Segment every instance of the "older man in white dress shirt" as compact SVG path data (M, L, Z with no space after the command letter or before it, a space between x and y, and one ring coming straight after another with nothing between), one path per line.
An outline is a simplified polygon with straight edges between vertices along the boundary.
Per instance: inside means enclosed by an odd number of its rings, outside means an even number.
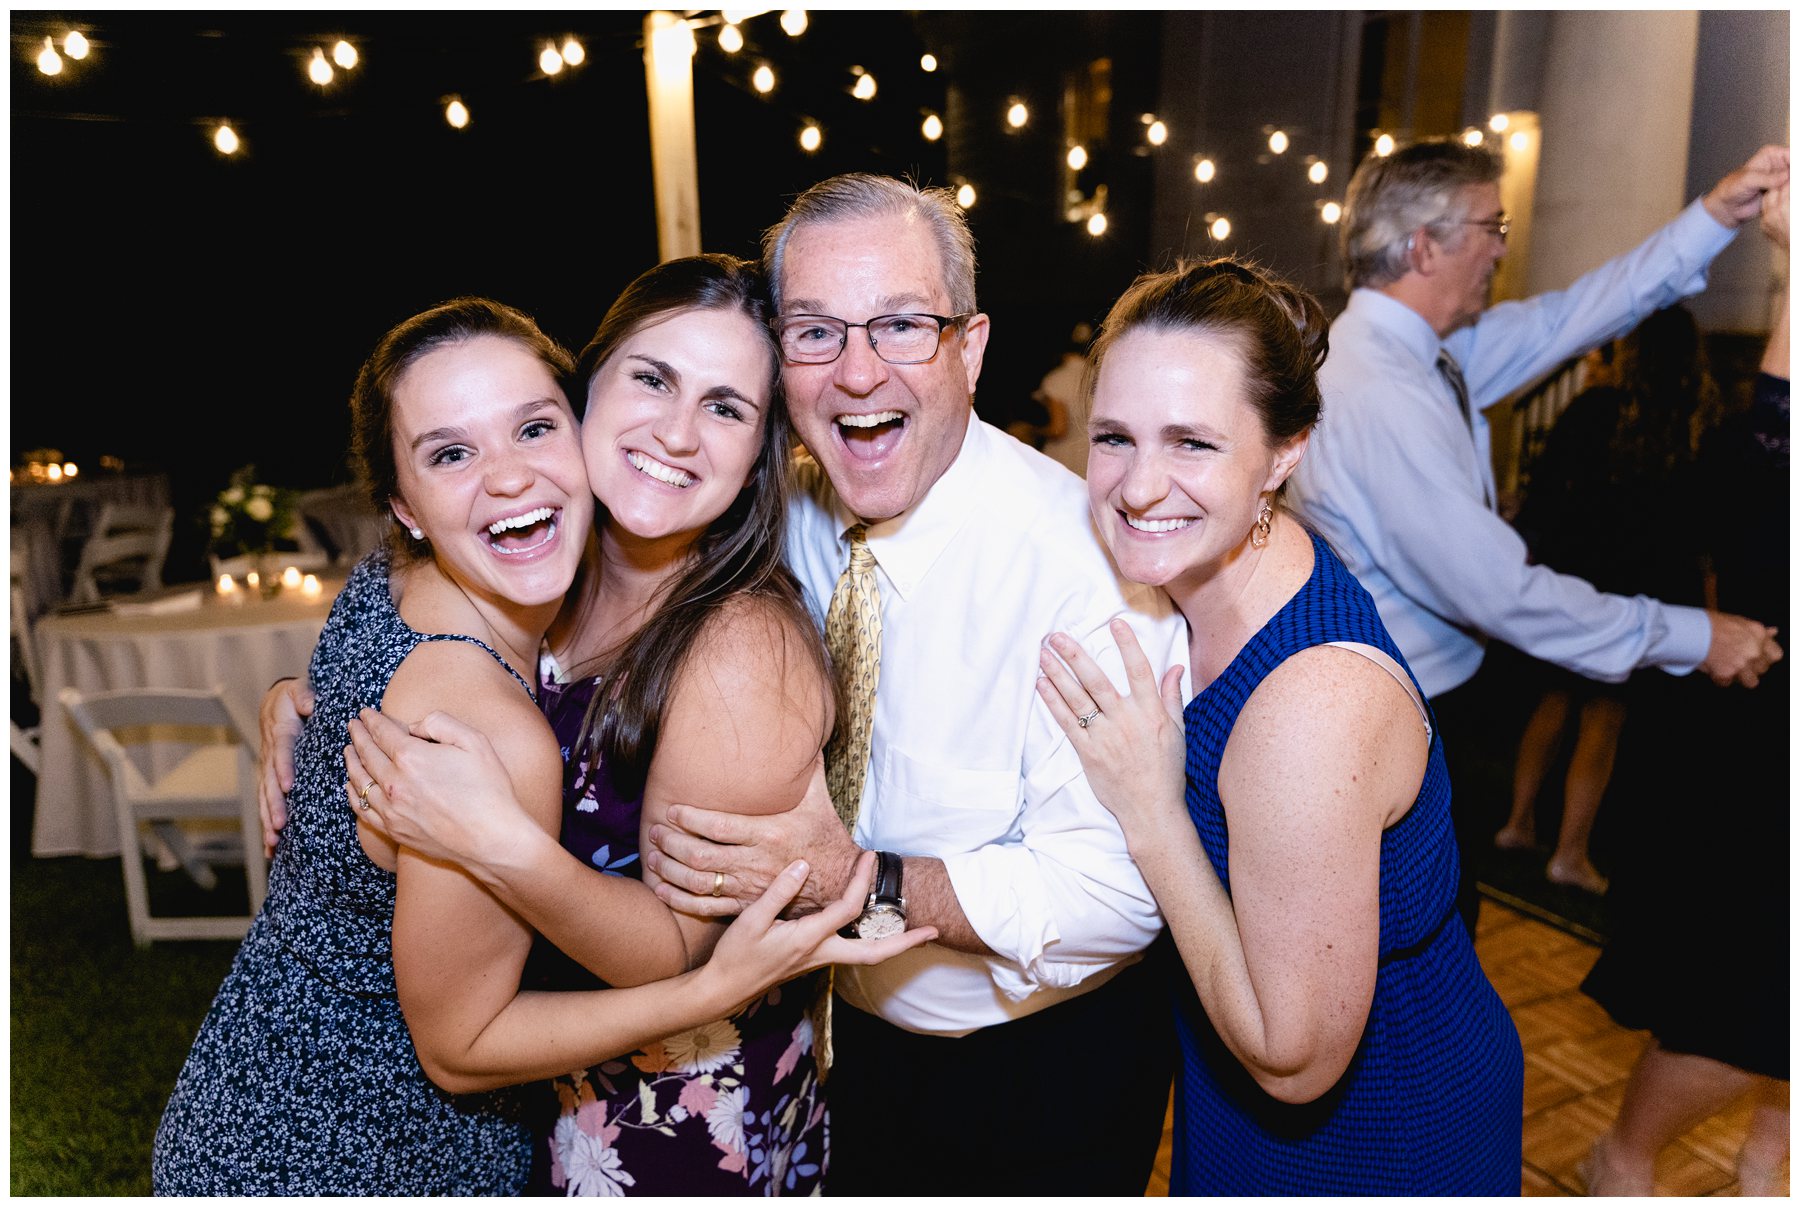
M1142 1194L1155 1156L1171 1069L1169 1009L1155 961L1134 967L1163 924L1112 817L1093 797L1076 755L1035 694L1039 640L1054 630L1078 635L1123 687L1123 666L1106 624L1123 613L1158 667L1185 661L1185 628L1160 591L1120 581L1090 525L1085 488L1072 473L973 416L972 401L990 330L974 299L974 252L965 219L948 194L870 175L828 179L802 195L764 243L777 302L788 407L806 447L789 525L789 558L823 624L856 557L872 554L880 636L871 730L863 747L826 754L853 763L836 812L816 793L789 814L758 818L676 806L669 819L685 832L652 833L651 867L687 891L675 903L696 912L723 912L751 899L795 856L811 860L815 903L840 892L861 849L887 852L906 919L938 928L938 941L876 967L838 970L828 1194Z
M1524 542L1497 511L1487 423L1481 411L1573 356L1632 329L1649 314L1705 287L1707 265L1760 209L1761 193L1788 178L1788 150L1767 146L1641 245L1584 275L1566 290L1487 308L1488 288L1509 227L1500 204L1498 158L1455 141L1433 141L1365 161L1350 184L1342 238L1353 293L1330 331L1330 351L1319 376L1325 408L1306 457L1290 482L1290 505L1328 540L1367 589L1438 715L1452 776L1478 735L1478 688L1463 689L1480 668L1489 637L1596 680L1623 681L1635 668L1651 666L1751 686L1781 652L1772 631L1747 618L1599 592L1587 582L1529 562ZM1474 811L1459 779L1458 840L1464 857L1463 915L1473 929L1476 901L1467 855L1493 831Z

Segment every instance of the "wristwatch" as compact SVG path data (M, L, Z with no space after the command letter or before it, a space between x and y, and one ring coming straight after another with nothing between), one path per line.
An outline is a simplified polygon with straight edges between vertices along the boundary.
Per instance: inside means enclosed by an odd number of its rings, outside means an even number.
M902 857L886 851L877 853L877 871L864 911L848 928L851 936L863 939L878 939L902 933L906 928L905 900L902 894Z

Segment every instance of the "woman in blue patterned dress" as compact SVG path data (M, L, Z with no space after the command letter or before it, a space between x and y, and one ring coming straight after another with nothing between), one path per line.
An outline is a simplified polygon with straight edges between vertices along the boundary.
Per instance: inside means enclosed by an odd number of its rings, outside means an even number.
M638 857L641 835L672 803L706 801L754 813L789 809L805 792L832 724L831 685L819 637L781 560L788 435L761 276L749 262L709 255L653 268L615 302L579 360L589 382L583 436L591 485L602 506L597 565L582 577L550 635L539 678L567 763L562 841L502 842L501 833L522 834L511 789L484 743L468 727L430 717L411 732L372 714L352 727L351 771L379 780L369 817L406 843L467 868L569 957L534 968L555 985L582 984L581 966L611 985L675 973L706 957L719 923L675 914L655 898ZM533 1190L681 1196L815 1192L822 1178L827 1124L809 1017L818 978L783 984L734 1013L669 1035L620 1060L569 1063L556 1080L557 1112L538 1143Z
M1183 709L1179 668L1159 685L1126 626L1115 625L1130 682L1127 696L1064 634L1051 637L1039 690L1076 748L1098 797L1112 810L1167 920L1191 981L1176 998L1183 1057L1177 1088L1172 1194L1517 1194L1520 1187L1522 1056L1516 1031L1455 918L1456 859L1443 754L1417 686L1365 592L1325 543L1276 506L1282 485L1302 457L1321 406L1315 371L1325 352L1325 317L1311 297L1248 266L1218 259L1141 277L1115 305L1094 348L1089 483L1094 520L1125 577L1164 587L1187 619L1196 694Z
M523 314L483 299L457 299L403 322L384 338L361 372L353 399L357 452L372 488L412 538L394 554L376 553L356 570L336 604L309 671L318 703L299 740L292 818L274 858L269 892L183 1068L156 1137L152 1181L159 1194L461 1194L518 1192L529 1167L528 1133L515 1100L482 1092L626 1053L674 1027L696 1024L854 944L832 937L829 925L768 924L802 881L764 900L760 924L732 933L705 969L636 989L551 994L519 990L532 932L481 884L359 825L342 803L348 726L358 709L377 705L403 718L443 710L480 724L498 750L524 809L518 826L553 835L560 813L561 758L521 667L529 669L589 544L592 504L574 415L562 389L570 358ZM359 778L361 800L376 786Z

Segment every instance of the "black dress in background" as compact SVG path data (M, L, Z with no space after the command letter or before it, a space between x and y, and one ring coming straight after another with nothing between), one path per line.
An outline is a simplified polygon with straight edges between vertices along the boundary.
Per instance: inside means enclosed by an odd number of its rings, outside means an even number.
M1696 515L1717 575L1720 608L1776 625L1788 659L1776 664L1755 690L1717 688L1702 676L1639 676L1609 807L1619 810L1619 847L1609 904L1611 938L1582 988L1624 1026L1650 1030L1668 1050L1705 1056L1752 1072L1787 1079L1789 1035L1789 678L1794 649L1788 603L1788 382L1762 374L1751 409L1727 421L1707 438L1700 451Z

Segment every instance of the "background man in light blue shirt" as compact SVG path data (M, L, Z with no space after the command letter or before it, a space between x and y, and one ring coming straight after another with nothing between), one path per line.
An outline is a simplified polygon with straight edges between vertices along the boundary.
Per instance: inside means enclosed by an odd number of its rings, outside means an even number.
M1630 330L1652 312L1703 289L1707 265L1759 211L1762 193L1788 180L1789 150L1767 146L1641 245L1586 274L1566 290L1487 308L1489 285L1504 248L1508 223L1500 205L1498 157L1454 141L1433 141L1364 161L1350 184L1342 236L1352 296L1330 330L1330 351L1320 374L1325 409L1307 456L1290 482L1290 506L1328 539L1368 590L1437 713L1453 777L1457 772L1459 716L1467 707L1454 691L1476 675L1489 637L1589 677L1618 682L1643 665L1683 674L1699 668L1720 685L1752 685L1781 652L1773 630L1743 617L1601 593L1586 582L1528 562L1525 542L1496 511L1489 431L1481 410L1583 351ZM1463 915L1473 930L1476 902L1468 855L1482 821L1466 807L1457 810L1457 839L1464 856Z

